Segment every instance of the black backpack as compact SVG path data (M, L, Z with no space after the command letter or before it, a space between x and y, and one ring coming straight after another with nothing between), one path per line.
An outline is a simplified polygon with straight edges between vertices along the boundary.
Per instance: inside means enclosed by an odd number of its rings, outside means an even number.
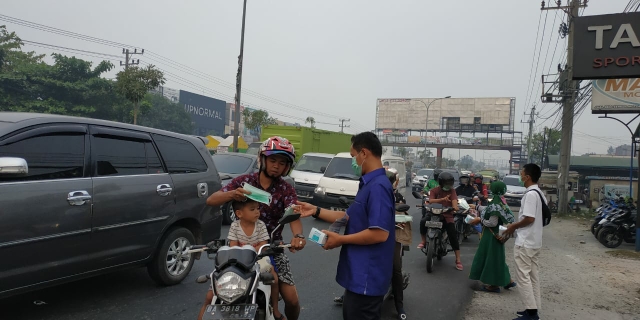
M543 227L548 225L550 223L551 219L551 211L545 201L545 200L540 191L539 191L535 189L529 191L537 191L535 192L539 195L542 205L542 207Z

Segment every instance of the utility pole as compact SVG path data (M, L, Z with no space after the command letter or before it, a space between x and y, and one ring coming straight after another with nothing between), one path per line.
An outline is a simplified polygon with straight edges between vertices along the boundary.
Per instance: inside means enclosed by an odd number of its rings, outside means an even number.
M544 171L545 165L545 157L546 147L548 146L547 137L547 128L546 126L543 130L543 143L542 148L541 165L541 169L543 169Z
M233 148L234 152L238 152L238 147L240 115L241 92L242 74L243 56L245 27L246 9L247 0L244 0L243 11L242 23L241 36L240 53L238 57L238 66L236 87L235 106L234 129Z
M344 128L347 127L347 128L351 126L350 125L346 125L345 127L344 123L345 121L348 122L350 122L350 119L340 119L339 121L341 122L340 126L341 128L341 132L344 133Z
M579 16L579 9L586 6L586 0L583 5L581 0L570 0L569 6L561 6L561 1L556 1L557 7L544 8L544 0L542 3L542 10L552 10L559 9L564 11L569 15L568 19L569 31L567 48L566 81L566 85L560 82L560 86L566 88L563 100L561 141L560 160L558 170L558 180L557 184L558 196L558 209L559 213L565 213L569 198L568 195L568 180L570 165L574 111L576 93L578 89L575 81L572 80L573 76L573 65L574 35L575 29L574 22L574 18Z
M120 66L124 66L126 71L130 65L138 65L139 63L139 59L136 60L132 59L130 61L130 56L140 54L140 55L144 54L144 49L141 50L141 52L137 52L137 49L134 49L134 52L130 52L129 48L128 50L123 48L122 54L126 55L125 56L125 62L120 61Z
M531 112L528 114L524 114L530 116L530 119L527 121L520 121L523 123L527 123L529 124L529 128L527 144L527 157L528 163L532 163L532 155L531 148L533 132L533 125L535 121L535 116L537 116L536 109L536 108L535 104L532 108Z

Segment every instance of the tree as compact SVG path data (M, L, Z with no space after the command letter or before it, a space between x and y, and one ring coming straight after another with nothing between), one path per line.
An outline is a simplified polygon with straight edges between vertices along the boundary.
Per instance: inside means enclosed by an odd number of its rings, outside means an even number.
M315 128L316 119L315 121L314 117L313 117L310 116L305 119L305 123L309 123L311 127L311 128Z
M408 154L409 150L407 148L403 147L398 147L398 153L402 158L406 158L406 157Z
M116 76L117 81L116 85L117 91L133 103L133 125L137 124L137 118L139 111L139 104L149 91L162 85L165 83L164 74L152 65L149 65L145 68L140 68L136 66L129 67L123 71L119 72Z
M613 147L611 146L610 145L607 151L607 154L610 155L614 155L615 151Z
M424 148L423 150L418 151L418 158L422 160L423 165L427 166L431 163L432 163L433 154L431 150L429 149L428 148L425 152Z
M474 162L473 158L469 155L464 155L459 161L460 167L466 169L468 169L473 168Z
M185 134L193 134L193 124L190 116L181 105L175 103L163 96L159 94L148 93L141 103L141 106L147 106L148 112L141 113L139 120L139 124L144 126L175 132Z
M269 116L268 112L261 110L252 110L245 108L242 115L244 116L245 127L251 130L257 131L260 136L262 127L266 125L271 125L277 124L277 120Z
M538 161L538 163L542 164L543 148L544 146L544 155L558 155L560 151L561 137L561 132L558 130L546 128L541 132L537 132L532 135L531 144L531 150L528 150L528 153L532 160L533 161Z

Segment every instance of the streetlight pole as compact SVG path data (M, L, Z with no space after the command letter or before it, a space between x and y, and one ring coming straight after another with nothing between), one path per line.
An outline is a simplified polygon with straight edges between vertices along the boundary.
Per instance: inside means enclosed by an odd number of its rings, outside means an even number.
M240 53L238 57L238 66L236 86L235 108L234 127L233 152L238 152L239 129L240 117L241 90L242 76L243 55L245 26L246 8L247 0L244 0L243 11L241 36Z
M426 158L427 142L427 138L426 138L428 131L428 115L429 109L432 103L436 101L446 99L451 98L451 96L445 96L447 97L439 98L435 99L431 101L428 105L421 100L417 100L422 103L426 106L426 115L425 134L425 156Z

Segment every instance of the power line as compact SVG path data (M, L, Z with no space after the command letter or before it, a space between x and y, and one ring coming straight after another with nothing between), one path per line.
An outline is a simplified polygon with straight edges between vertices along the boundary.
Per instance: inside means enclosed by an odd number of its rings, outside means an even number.
M0 14L0 20L31 28L77 39L113 47L136 48L135 46L125 44L117 42L94 37L53 27L48 26ZM291 104L256 92L251 90L245 89L247 94L272 103L281 105L288 108L300 110L322 116L336 119L340 119L340 117ZM160 55L151 51L146 52L157 59L164 60L165 65L171 63L174 65L180 66L184 69L191 70L190 75L200 74L200 78L205 77L218 80L213 82L219 85L224 85L219 82L230 84L235 87L235 85L224 80L207 75L196 69ZM366 127L353 123L363 128ZM183 70L181 72L189 73Z
M546 29L546 22L548 15L548 11L545 15L545 21L542 34L542 38L540 42L540 48L538 51L536 66L534 74L533 72L533 68L536 55L535 51L538 46L538 40L540 33L540 24L542 16L542 11L539 18L538 33L536 37L536 41L534 46L534 50L531 69L530 72L529 86L526 97L525 102L525 110L529 104L532 91L533 84L532 80L535 79L534 75L536 75L538 70L540 55L542 47L542 43L544 42L544 33Z

